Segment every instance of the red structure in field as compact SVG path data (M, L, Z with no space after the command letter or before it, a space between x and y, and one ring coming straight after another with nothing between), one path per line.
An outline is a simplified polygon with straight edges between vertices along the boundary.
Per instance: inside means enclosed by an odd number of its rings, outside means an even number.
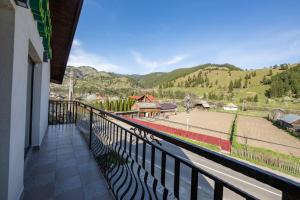
M126 118L136 123L155 129L159 131L168 133L184 137L194 140L210 144L214 145L219 146L222 150L230 152L231 150L231 144L229 140L226 140L219 138L198 133L174 128L167 126L144 121L133 118Z

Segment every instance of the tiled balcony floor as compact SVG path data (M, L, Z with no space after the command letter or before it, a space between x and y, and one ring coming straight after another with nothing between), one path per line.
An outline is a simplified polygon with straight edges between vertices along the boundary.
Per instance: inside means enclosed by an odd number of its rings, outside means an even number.
M85 200L100 199L107 200L114 199L109 191L104 179L92 155L89 151L87 144L74 125L56 125L54 126L50 126L39 151L33 152L28 163L25 171L24 184L24 200L75 200Z

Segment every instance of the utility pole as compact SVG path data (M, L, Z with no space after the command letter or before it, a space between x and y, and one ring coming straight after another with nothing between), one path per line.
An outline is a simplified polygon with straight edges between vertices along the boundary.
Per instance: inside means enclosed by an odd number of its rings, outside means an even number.
M68 106L68 110L70 114L72 112L71 108L72 109L72 104L71 102L73 101L74 87L75 83L76 85L76 76L74 71L73 70L73 69L70 70L69 79L70 79L69 82L69 90L68 99L69 101Z
M71 68L69 76L70 79L69 82L69 91L68 100L71 101L73 100L74 87L75 79L75 75L73 70Z
M184 100L184 104L186 108L186 126L187 126L186 128L188 132L189 130L189 122L190 116L189 116L191 104L191 98L189 94L186 96L185 96Z

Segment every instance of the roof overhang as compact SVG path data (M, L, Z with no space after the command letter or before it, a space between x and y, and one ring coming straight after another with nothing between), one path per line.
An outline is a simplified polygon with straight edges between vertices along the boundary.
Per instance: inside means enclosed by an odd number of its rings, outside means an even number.
M49 6L51 15L52 29L52 37L51 41L52 53L52 57L50 67L51 65L51 82L55 83L60 84L62 83L72 44L78 22L83 3L83 0L49 0Z

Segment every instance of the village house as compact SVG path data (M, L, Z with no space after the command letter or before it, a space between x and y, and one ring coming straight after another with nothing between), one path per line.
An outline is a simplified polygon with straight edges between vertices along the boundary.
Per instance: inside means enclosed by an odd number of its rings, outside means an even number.
M201 101L196 101L194 105L194 107L200 110L209 110L210 108L210 106L208 102L204 100L199 100Z
M288 115L285 115L279 119L278 118L277 122L281 127L288 129L293 129L295 131L300 132L300 115L290 114L286 114Z
M285 112L281 109L274 109L269 115L269 120L273 121L274 122L275 122L281 118L285 115Z
M172 103L160 103L160 112L164 114L165 113L176 113L177 111L177 105Z
M103 96L99 93L94 93L96 94L91 94L86 97L86 100L90 101L94 101L103 102L106 100L106 97Z
M238 106L232 103L230 103L226 105L223 107L224 110L229 111L237 111L238 110Z
M149 102L137 102L132 106L132 110L137 111L138 111L139 114L137 115L140 117L153 117L159 115L161 110L160 109L160 105L159 103Z
M129 96L130 99L135 100L139 102L153 102L155 101L155 97L151 95L145 94L146 95L138 96Z

